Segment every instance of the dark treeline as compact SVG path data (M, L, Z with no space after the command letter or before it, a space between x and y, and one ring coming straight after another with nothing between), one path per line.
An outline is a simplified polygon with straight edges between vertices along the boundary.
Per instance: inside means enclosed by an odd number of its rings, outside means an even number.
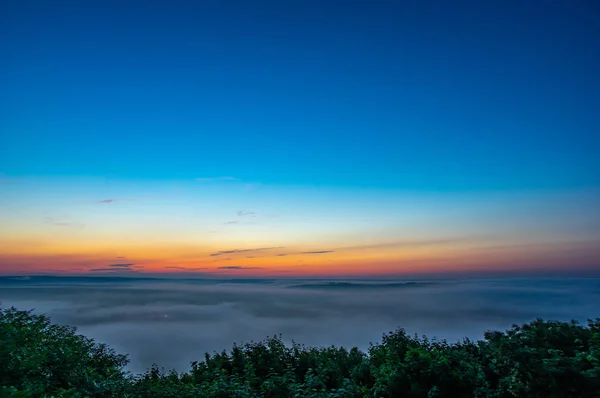
M206 354L204 360L192 363L190 371L185 373L165 372L154 366L142 375L132 375L125 371L128 360L105 345L96 343L92 339L76 334L75 328L52 324L48 317L12 308L0 309L0 395L7 397L270 397L514 397L600 397L600 319L582 324L539 320L520 326L514 326L505 332L487 331L483 340L452 343L407 335L401 328L383 336L381 343L373 345L366 353L355 348L349 349L334 347L316 348L295 344L287 346L277 336L261 342L233 346L230 352Z

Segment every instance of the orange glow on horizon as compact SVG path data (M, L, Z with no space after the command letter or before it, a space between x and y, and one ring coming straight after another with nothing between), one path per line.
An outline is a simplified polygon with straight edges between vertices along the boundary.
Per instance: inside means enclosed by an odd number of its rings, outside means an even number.
M170 246L124 245L111 250L89 251L89 247L70 248L53 246L51 251L40 249L27 253L3 250L0 256L0 267L4 274L22 274L47 273L89 275L130 275L134 273L153 275L163 274L193 276L298 276L327 276L409 274L417 273L430 274L445 272L520 270L553 270L575 261L583 268L592 268L594 264L582 260L591 259L597 251L592 245L526 245L506 248L496 247L470 247L466 245L439 245L405 248L386 248L380 252L371 247L353 247L310 251L306 248L281 247L275 246L233 249L209 247Z

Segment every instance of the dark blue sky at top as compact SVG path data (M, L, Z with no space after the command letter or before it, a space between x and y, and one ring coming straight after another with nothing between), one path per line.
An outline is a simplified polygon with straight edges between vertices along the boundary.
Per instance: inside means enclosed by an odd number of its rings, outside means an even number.
M9 176L103 176L128 179L187 179L226 176L264 183L433 190L563 189L600 186L600 5L593 0L553 1L188 1L137 2L119 1L6 1L0 5L0 104L1 108L0 173Z

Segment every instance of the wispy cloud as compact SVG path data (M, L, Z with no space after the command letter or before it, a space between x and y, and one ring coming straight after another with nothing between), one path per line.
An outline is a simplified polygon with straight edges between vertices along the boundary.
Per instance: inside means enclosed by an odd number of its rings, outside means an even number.
M237 213L238 216L249 216L254 215L257 213L253 212L239 211Z
M464 237L437 239L432 239L412 240L388 242L371 244L339 247L333 249L323 250L315 250L291 253L283 253L272 255L276 257L290 255L316 255L347 251L380 249L409 247L432 246L445 245L464 242L471 242L480 241L484 239L490 238L490 236L485 236Z
M162 268L168 269L187 270L201 270L210 269L207 267L191 267L173 266L165 266Z
M96 202L105 204L123 201L131 201L139 199L137 198L112 198L110 199L106 199L98 201Z
M229 254L245 253L250 252L254 252L271 250L285 248L283 247L265 247L265 248L243 249L235 249L231 250L219 251L210 254L210 256L217 256Z
M55 226L65 227L84 228L84 224L68 222L60 221L55 220L53 217L47 217L44 219L44 223Z
M261 267L256 267L238 266L221 266L223 267L218 267L218 269L229 270L240 270L257 269L261 269Z
M128 272L137 273L145 267L140 265L136 265L133 263L114 263L107 266L108 267L98 268L93 268L88 270L90 272L123 273Z
M127 267L121 268L117 267L115 268L95 268L87 270L90 272L94 272L121 273L127 272L130 273L139 273L139 271L130 269L131 268Z
M125 201L134 201L150 199L170 198L178 195L147 195L149 196L128 197L114 198L110 198L97 201L94 203L99 203L106 204Z
M229 221L222 224L225 225L257 225L261 223L254 221Z
M409 247L432 246L444 245L458 243L481 241L486 239L490 239L491 235L481 235L479 236L461 237L430 239L408 240L397 241L363 245L349 246L337 248L338 251L345 250L356 250L381 249L399 247Z
M195 181L200 182L210 182L229 181L240 181L240 179L230 176L222 176L218 177L198 178L195 179Z

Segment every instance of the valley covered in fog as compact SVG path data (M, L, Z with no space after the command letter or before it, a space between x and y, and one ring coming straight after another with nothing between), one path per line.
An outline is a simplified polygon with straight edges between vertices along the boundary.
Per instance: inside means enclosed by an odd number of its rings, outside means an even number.
M202 359L205 352L228 350L236 343L261 340L268 336L281 335L285 342L295 341L312 346L356 346L366 351L371 342L379 341L383 333L402 327L411 333L453 341L466 337L479 340L487 329L502 329L538 318L557 320L584 320L600 316L600 279L517 279L377 281L369 280L326 281L322 280L269 280L265 279L229 280L191 280L127 278L77 278L43 277L21 278L1 277L0 282L0 299L3 307L13 306L49 315L53 322L77 326L79 332L131 356L129 369L134 372L144 371L154 363L166 369L187 370L191 362Z

